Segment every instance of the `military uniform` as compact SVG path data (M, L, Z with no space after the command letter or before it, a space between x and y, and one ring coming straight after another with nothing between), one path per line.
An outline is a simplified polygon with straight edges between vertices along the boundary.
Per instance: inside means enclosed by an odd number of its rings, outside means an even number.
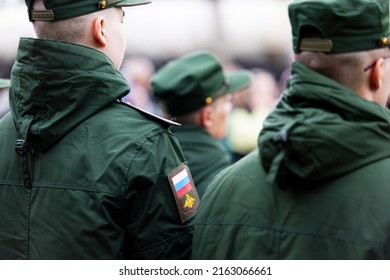
M217 98L246 89L251 85L252 75L248 70L240 70L224 73L221 63L217 57L208 51L196 51L169 62L153 75L151 84L156 97L169 117L185 121L182 126L171 129L179 140L188 163L198 192L201 198L210 181L218 172L232 164L229 153L225 150L217 137L206 128L202 122L201 110L207 106L213 104ZM213 119L213 127L227 127L223 117Z
M203 197L201 206L195 220L192 258L200 259L390 259L390 217L387 213L390 206L390 114L387 108L363 98L349 88L307 67L298 60L292 65L292 75L276 108L266 119L258 140L258 150L221 172L213 181ZM388 47L389 27L389 2L373 0L337 1L307 1L295 0L289 5L294 41L294 51L300 51L340 53L369 50ZM319 28L324 38L305 38L300 28L309 25ZM370 68L358 67L363 73Z
M125 79L104 54L88 47L57 41L22 38L20 43L16 60L12 70L11 101L11 112L0 121L0 200L0 259L188 259L191 248L192 227L189 220L195 214L198 201L195 190L190 183L183 195L189 195L189 200L184 204L175 189L175 175L182 171L188 175L186 167L182 164L185 160L178 142L168 128L173 123L145 113L117 100L128 93L129 87Z
M193 242L193 259L373 259L390 259L390 241L388 235L390 219L386 213L390 206L389 194L390 142L390 113L379 105L364 100L328 79L299 64L294 64L291 84L298 81L303 84L296 90L288 90L274 112L267 119L259 140L260 153L256 151L218 175L204 196L196 218ZM286 151L282 163L277 148L284 146L281 133L288 126L292 127L287 132L289 141L284 144ZM289 117L295 113L302 117L294 126ZM279 172L274 175L272 165L280 163ZM319 104L318 109L306 109L306 104ZM341 94L348 96L343 101L336 98ZM348 108L344 117L337 111ZM326 112L319 108L330 108ZM328 93L329 85L334 88ZM357 140L356 133L360 135Z
M199 196L202 197L211 179L222 170L232 164L230 157L224 149L219 141L218 141L210 135L201 127L194 125L183 125L180 127L173 127L172 131L178 139L192 174Z

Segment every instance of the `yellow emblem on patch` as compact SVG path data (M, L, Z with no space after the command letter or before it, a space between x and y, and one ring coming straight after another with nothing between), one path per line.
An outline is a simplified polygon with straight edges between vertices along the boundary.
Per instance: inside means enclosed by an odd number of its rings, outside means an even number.
M195 198L194 198L187 193L186 196L185 205L184 203L184 208L193 208L193 203L194 205Z

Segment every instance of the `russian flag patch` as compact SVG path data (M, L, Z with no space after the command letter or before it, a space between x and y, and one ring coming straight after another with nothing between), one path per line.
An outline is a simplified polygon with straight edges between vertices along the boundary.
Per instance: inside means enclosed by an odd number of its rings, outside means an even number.
M199 203L199 198L188 166L184 163L177 168L168 174L168 176L172 190L174 194L176 202L182 222L186 222L196 214Z

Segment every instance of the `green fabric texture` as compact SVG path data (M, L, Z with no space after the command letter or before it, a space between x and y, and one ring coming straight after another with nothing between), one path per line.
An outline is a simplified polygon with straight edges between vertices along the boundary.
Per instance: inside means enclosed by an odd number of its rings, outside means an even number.
M39 150L44 150L48 148L74 127L84 120L109 103L126 95L130 90L128 83L121 73L114 67L108 57L102 53L83 46L55 41L45 40L36 40L23 37L20 42L19 51L11 73L20 78L13 81L10 93L10 106L17 129L21 128L26 116L33 116L33 120L29 129L29 141ZM69 67L61 60L56 58L66 52L71 58L72 63ZM95 81L95 86L93 90L87 90L91 80ZM92 110L81 110L86 103ZM112 84L115 84L116 90L111 90Z
M47 10L52 12L54 17L53 20L56 21L63 20L84 15L99 11L105 9L115 7L126 7L147 4L151 3L151 1L145 0L43 0L45 6ZM28 9L30 20L31 22L32 0L25 0L26 5Z
M221 63L215 55L207 51L196 51L169 62L160 69L153 75L151 83L156 99L161 102L171 115L181 115L191 113L210 103L216 98L223 95L248 88L250 85L252 78L250 71L244 70L240 70L224 73L222 67Z
M292 75L281 100L266 120L259 138L259 149L218 174L207 189L194 222L192 258L199 259L298 259L304 260L325 259L390 259L390 219L387 213L390 206L389 170L390 166L390 114L388 110L375 103L364 100L346 88L296 62L292 68Z
M331 52L337 53L359 51L374 49L389 46L389 42L382 46L380 43L382 38L386 38L390 36L389 13L389 1L383 0L294 0L289 5L289 14L293 38L293 47L295 52L299 52L299 45L302 38L301 31L302 27L306 26L310 26L319 30L325 38L330 39L333 45Z
M21 39L17 58L12 71L11 102L12 111L0 120L0 151L4 160L0 161L0 250L0 259L188 259L191 249L192 227L189 222L182 223L167 174L173 171L185 161L179 143L169 129L169 123L122 103L116 100L130 91L125 79L104 54L99 51L70 43L31 39ZM27 139L36 149L27 155L32 181L31 189L24 184L20 156L15 153L15 140L25 133Z
M192 259L239 259L244 260L267 259L331 260L354 259L390 259L390 241L388 235L390 227L390 220L387 214L390 204L388 197L390 193L388 185L390 161L388 158L369 165L334 180L315 185L308 189L285 189L266 183L266 174L262 168L258 150L218 174L211 183L202 199L194 224Z
M225 168L230 166L232 163L230 156L218 141L209 134L200 126L186 124L181 126L172 128L172 131L178 139L181 146L189 167L197 190L200 198L202 197L208 185L215 175Z
M390 152L388 148L390 141L390 115L387 109L375 103L369 102L359 97L355 93L335 82L309 69L297 61L294 65L289 88L284 94L275 111L265 121L259 137L259 147L263 165L266 171L280 172L281 176L277 174L269 174L270 177L277 177L289 184L294 185L309 184L331 179L376 161L389 157ZM342 152L335 151L337 147L343 148ZM342 112L338 115L333 114L336 110ZM359 137L350 137L354 135L359 135ZM328 156L331 151L333 156ZM310 108L307 104L313 104ZM364 141L369 141L369 145ZM283 154L281 158L277 156Z

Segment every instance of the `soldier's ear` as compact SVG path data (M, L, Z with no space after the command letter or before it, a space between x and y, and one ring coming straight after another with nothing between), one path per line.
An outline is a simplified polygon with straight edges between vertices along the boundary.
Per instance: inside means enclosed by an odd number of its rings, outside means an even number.
M384 73L383 69L384 65L384 60L383 58L379 58L375 63L375 64L371 72L371 76L370 79L371 85L374 90L379 90L382 84L382 77Z
M100 46L104 48L107 45L106 40L105 22L105 18L103 16L99 16L99 17L95 19L93 27L93 32L95 40Z
M205 106L205 107L201 109L201 113L200 115L201 121L201 125L205 130L210 129L213 125L213 110L212 106Z

